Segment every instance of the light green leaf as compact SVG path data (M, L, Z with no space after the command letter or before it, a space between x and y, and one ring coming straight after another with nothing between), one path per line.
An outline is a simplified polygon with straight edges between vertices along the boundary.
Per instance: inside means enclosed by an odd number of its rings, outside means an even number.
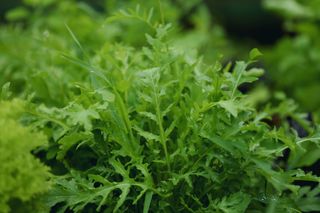
M148 213L149 211L150 206L152 199L153 193L152 191L148 191L145 195L144 205L143 209L143 213Z
M160 137L159 136L154 134L150 132L145 131L140 128L136 126L134 126L134 130L136 130L138 134L145 138L145 139L150 140L160 141Z
M255 48L251 50L249 54L249 59L252 61L263 55L257 48Z
M228 112L235 117L237 117L238 113L238 111L239 105L234 102L236 101L232 100L227 100L223 101L219 101L218 104L218 105L223 108Z

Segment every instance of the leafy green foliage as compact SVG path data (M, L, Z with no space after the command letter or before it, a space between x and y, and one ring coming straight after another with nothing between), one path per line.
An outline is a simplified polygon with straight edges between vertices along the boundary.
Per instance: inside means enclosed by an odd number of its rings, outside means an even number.
M319 141L319 131L311 127L302 114L296 114L296 105L290 100L282 98L278 106L268 105L257 110L255 106L257 97L253 94L243 94L238 87L255 82L265 71L254 67L254 63L261 54L256 48L249 53L249 62L239 61L224 66L218 61L206 65L207 58L197 56L197 49L211 56L216 55L216 50L211 50L210 36L214 30L208 29L209 21L205 8L200 5L199 16L191 17L196 29L185 34L175 31L173 26L179 27L179 18L199 1L188 1L183 8L173 7L171 1L132 1L132 5L143 2L154 9L146 10L138 6L123 11L124 1L107 1L107 13L112 14L117 8L121 11L106 19L86 5L72 1L49 1L28 0L26 9L38 11L28 18L21 9L8 14L8 18L28 26L27 30L17 25L1 29L0 61L3 65L4 76L1 80L1 99L19 95L26 100L25 115L16 116L14 107L20 107L19 102L5 103L0 112L4 116L1 133L10 139L10 146L5 144L10 158L18 153L26 156L22 162L11 161L10 170L17 167L36 184L17 195L12 195L10 190L3 194L3 208L8 209L7 201L13 198L32 203L40 194L48 191L39 202L54 212L251 212L290 212L319 211L319 176L302 171L300 167L312 164L318 159ZM308 130L308 137L302 138L285 122L281 122L276 128L269 124L275 114L283 120L290 115ZM31 153L36 152L40 159L51 167L52 174L49 179L53 186L48 190L46 182L49 176L46 168ZM298 186L298 181L307 181L314 184L314 188ZM11 176L3 172L5 181L13 181ZM288 153L288 161L280 160L284 152ZM45 137L36 130L46 134L49 143L44 147ZM21 148L21 141L28 141L30 146ZM28 128L16 122L19 117ZM29 50L23 55L18 49ZM46 8L54 8L47 14ZM37 172L27 171L30 167ZM164 24L169 20L173 24Z
M48 167L45 166L31 154L31 151L45 144L46 140L45 135L38 133L34 133L28 128L24 127L15 120L23 110L23 102L16 100L10 101L1 101L0 104L0 162L1 160L0 168L0 206L1 212L9 212L11 203L11 210L18 210L14 206L14 202L23 202L17 205L27 204L23 206L26 209L28 205L32 205L30 201L34 203L36 198L40 195L48 191L49 187L48 182L49 176ZM33 204L34 211L37 207Z
M47 135L52 139L48 149L51 157L64 164L67 170L66 175L54 177L55 184L47 199L47 204L64 212L68 209L76 212L83 211L139 211L148 212L151 208L161 212L189 211L194 212L241 212L253 210L264 211L267 207L275 211L302 211L305 207L302 203L303 196L297 196L300 190L307 194L310 203L318 200L312 193L294 183L300 180L319 182L320 178L310 173L306 173L294 166L282 167L273 164L286 149L291 150L290 158L294 158L297 152L304 144L309 143L317 147L319 139L316 135L301 139L286 126L278 129L271 128L264 121L277 112L288 109L286 105L261 112L257 112L238 89L240 85L255 81L263 72L258 69L248 67L250 63L238 61L231 72L228 67L224 68L218 61L215 65L205 65L201 59L175 50L166 38L171 25L154 24L155 36L145 35L149 45L139 48L134 48L119 44L109 45L107 49L103 48L88 62L69 56L65 56L72 62L86 69L92 80L77 84L79 91L65 108L55 108L43 106L34 107L34 118L40 126L50 126L54 131ZM253 50L250 55L252 61L261 54L258 50ZM319 205L307 206L313 210L319 210ZM73 33L76 44L78 41Z
M11 82L11 90L14 94L25 97L33 93L33 100L53 106L65 106L71 89L74 82L83 81L86 76L84 70L70 63L61 57L62 53L85 60L96 51L105 40L112 42L120 42L139 47L146 44L144 33L153 34L153 29L147 23L151 21L160 20L160 16L164 16L165 20L180 28L180 19L187 14L197 4L201 4L196 0L190 1L186 4L180 1L174 4L170 1L161 1L160 6L158 1L150 1L146 2L141 0L129 1L106 1L103 8L108 15L113 14L113 22L110 18L106 19L105 15L97 12L83 2L73 0L69 1L24 1L24 5L8 13L7 18L10 24L3 26L0 30L0 71L2 76L0 82L1 88L6 82ZM210 59L217 58L219 54L214 47L214 45L226 46L220 27L210 28L210 18L205 8L202 4L196 11L198 15L191 17L190 23L195 26L194 30L181 33L176 30L171 32L171 37L179 36L180 40L174 39L174 45L177 50L193 49L193 53L197 48L202 52L208 52ZM73 48L76 44L69 35L66 25L77 35L77 39L82 43L90 43L86 47L86 54L80 49ZM149 15L149 21L144 21L145 16ZM150 12L143 8L153 8ZM159 5L162 9L162 13L159 12ZM211 37L215 39L214 43L211 42ZM140 4L144 6L135 6ZM18 16L14 17L17 12Z

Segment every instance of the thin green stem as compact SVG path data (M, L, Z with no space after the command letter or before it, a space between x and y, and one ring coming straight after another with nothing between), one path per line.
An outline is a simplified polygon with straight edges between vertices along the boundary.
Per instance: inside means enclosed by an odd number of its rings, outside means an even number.
M160 143L162 144L165 155L166 161L167 166L169 171L171 171L169 155L168 154L167 146L166 142L167 140L162 124L162 117L160 107L160 102L157 94L156 89L157 88L153 87L154 92L154 96L156 108L156 112L157 120L158 125L160 134Z
M161 19L161 23L164 24L165 22L163 10L161 0L158 0L159 8Z
M116 90L114 87L114 91L116 96L118 100L119 108L120 106L120 112L122 116L127 129L129 134L130 140L130 145L133 147L131 148L135 148L134 139L132 130L132 126L129 118L129 114L127 110L123 100L121 96Z
M300 144L306 141L315 140L320 140L320 137L315 137L313 138L307 138L297 141L296 144Z
M28 113L33 115L47 120L55 123L59 125L65 129L65 130L69 129L69 126L64 123L63 122L58 120L54 118L52 118L43 114L37 113L39 112L31 111L25 111Z
M299 145L307 141L314 140L320 140L320 137L315 137L311 138L305 138L300 140L295 143L298 145ZM290 147L286 146L283 146L283 147L279 149L279 152L281 152Z

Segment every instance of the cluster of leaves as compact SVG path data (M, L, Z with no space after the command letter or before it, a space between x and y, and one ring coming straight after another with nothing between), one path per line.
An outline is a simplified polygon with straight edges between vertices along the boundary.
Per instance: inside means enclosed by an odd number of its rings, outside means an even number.
M205 65L199 57L175 50L165 38L171 25L153 25L155 34L146 36L148 44L140 49L118 44L105 46L90 60L86 61L69 56L65 56L72 62L80 66L88 71L89 80L76 84L77 91L67 106L60 108L41 106L34 106L34 124L40 128L51 128L47 132L50 139L47 157L63 163L66 168L62 175L54 176L54 186L47 198L47 204L58 211L72 210L76 212L83 211L129 212L154 210L160 212L188 211L193 212L238 212L264 210L268 208L269 212L319 210L317 195L319 188L298 187L294 182L303 180L318 183L320 179L310 173L306 174L292 163L282 167L274 163L284 150L291 150L291 158L302 152L305 144L318 147L317 133L302 140L286 126L275 130L265 122L273 114L289 107L285 104L275 108L257 112L248 100L238 89L241 84L255 81L263 72L259 69L248 67L260 53L256 50L251 51L249 63L237 62L233 70L228 66L223 68L221 64ZM71 32L79 49L84 50L72 32ZM315 205L304 205L307 201Z
M67 103L68 95L66 91L70 90L70 82L81 81L85 78L85 72L71 64L61 57L61 53L75 55L80 58L84 59L88 56L73 47L74 45L66 27L66 23L72 29L81 43L88 43L87 51L89 55L99 48L104 41L125 43L138 47L146 44L143 34L153 32L149 22L140 21L152 16L154 20L161 20L164 16L166 21L172 23L176 28L180 28L180 20L193 8L200 2L196 0L191 1L187 4L183 4L179 1L175 4L170 1L150 1L146 2L141 0L129 1L106 1L104 8L107 15L114 14L112 19L117 21L106 20L105 14L98 13L86 4L75 0L67 1L59 0L55 1L49 0L45 1L25 0L23 5L8 12L6 16L9 24L3 26L0 30L0 71L2 75L0 82L0 87L7 82L11 82L11 89L15 94L25 97L34 91L34 98L49 105L62 106ZM203 5L199 5L196 14L188 20L193 26L193 30L181 33L177 30L171 33L172 37L180 37L174 43L175 48L183 50L190 49L210 53L211 59L219 57L216 48L210 48L215 46L226 46L220 28L210 29L210 18L206 9ZM154 10L145 11L138 6L139 4ZM158 12L159 5L162 9L163 15ZM129 7L134 9L124 11ZM209 43L214 38L214 42Z
M284 90L290 95L297 100L304 110L311 111L317 111L320 104L317 93L320 89L319 83L320 79L319 75L320 69L318 62L320 55L319 47L320 47L319 38L319 14L320 2L316 0L307 1L289 0L282 1L266 0L265 3L266 7L281 14L286 19L286 29L294 35L283 38L273 47L269 50L265 52L265 61L267 66L270 70L270 74L278 89Z
M19 208L23 211L29 208L35 210L39 208L37 200L40 195L48 191L49 187L49 169L31 154L31 151L38 147L46 143L46 137L40 133L35 133L31 131L31 128L24 127L15 120L19 117L23 110L23 102L16 100L12 101L0 101L0 162L0 212L6 213L10 211L10 205L15 212L19 212ZM21 206L22 202L28 205Z
M69 89L69 82L83 79L83 73L67 63L61 57L61 52L70 52L67 50L72 49L65 25L66 22L71 26L79 25L73 17L77 17L77 21L81 22L81 27L77 27L77 33L92 44L94 49L94 41L98 41L105 32L96 30L97 23L102 23L102 18L94 19L95 14L91 14L89 9L76 4L73 1L40 1L29 15L26 11L26 16L19 15L19 11L25 8L18 8L8 13L8 19L14 24L4 26L0 31L0 60L2 77L0 81L0 85L10 80L12 90L14 94L24 96L28 95L33 91L35 93L33 98L50 105L63 105L67 99L68 93L64 93ZM26 0L26 4L31 7L35 2ZM49 7L55 8L48 12ZM96 36L92 35L94 31ZM46 2L50 5L43 3Z
M184 36L164 21L168 19L177 27L180 15L199 1L193 1L180 10L175 7L170 9L171 1L159 1L159 13L144 10L139 7L131 10L121 10L106 20L102 15L93 11L87 5L73 1L46 1L26 0L27 8L18 8L7 16L22 25L9 26L1 30L0 61L3 77L0 83L3 87L2 98L10 97L7 81L11 82L12 95L27 99L24 103L14 100L0 103L0 126L1 158L5 164L1 164L0 185L1 208L9 212L9 206L21 201L32 206L30 212L34 211L34 200L47 207L42 211L62 212L269 212L293 212L320 211L319 185L320 177L299 169L318 160L320 133L304 120L304 115L297 114L295 106L290 100L284 100L277 107L268 106L255 110L256 95L240 93L239 86L255 82L264 72L253 65L260 53L256 48L250 52L248 63L241 61L224 66L218 61L208 65L190 49L204 47L212 32L202 20L208 21L208 17L192 17L197 29ZM302 138L284 121L277 127L268 124L276 113L283 120L290 115L308 130L308 137ZM123 1L108 1L109 14L123 6ZM314 187L298 186L299 180L313 183ZM34 155L51 167L51 176L46 169ZM26 18L30 7L37 11L30 17ZM285 151L288 156L288 161L279 160ZM204 8L200 6L199 14L205 14ZM178 17L168 12L178 10ZM53 185L48 188L48 176ZM18 111L27 111L20 117ZM197 43L190 42L195 38L199 38ZM43 134L35 131L44 133L48 139L48 145ZM20 53L22 48L28 53ZM40 194L44 199L38 200ZM144 37L141 32L148 33Z

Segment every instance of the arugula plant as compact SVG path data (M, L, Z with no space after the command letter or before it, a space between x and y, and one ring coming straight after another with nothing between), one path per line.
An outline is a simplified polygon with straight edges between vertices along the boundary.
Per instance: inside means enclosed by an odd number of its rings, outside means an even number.
M2 30L0 62L5 64L5 78L1 79L1 84L9 80L15 88L21 78L26 84L14 96L20 95L27 100L23 122L30 127L21 127L17 117L4 118L2 132L4 144L7 144L6 135L17 145L4 148L0 152L25 155L40 174L34 177L30 170L23 170L27 176L39 185L31 187L17 195L9 194L14 190L2 194L2 207L8 209L8 200L31 202L47 191L40 203L55 212L233 212L292 212L319 211L319 177L300 170L302 156L307 163L316 160L319 147L319 131L310 128L308 137L302 139L289 126L282 124L278 129L267 124L272 115L289 113L296 115L292 102L285 101L276 107L270 107L257 111L254 107L254 97L250 94L244 95L237 88L243 84L253 82L264 73L261 69L253 68L253 64L260 53L255 49L250 53L249 62L240 61L223 67L219 62L209 65L193 51L178 43L179 34L162 20L154 17L152 12L139 9L118 12L106 21L105 28L101 29L104 18L85 7L70 1L48 1L38 2L29 0L31 7L41 8L27 23L30 30L12 26ZM48 190L46 168L30 154L30 150L51 167L53 187ZM41 37L45 25L49 29L42 40L23 39L20 35ZM24 140L40 138L27 148L17 150ZM11 52L18 47L22 49L38 50L42 51L30 51L27 55L15 52L12 57ZM313 188L300 186L296 183L301 180L315 183ZM13 107L20 105L14 102L2 108L10 113L15 111ZM284 151L289 153L289 162L278 162ZM133 28L141 29L148 25L148 34L144 37ZM13 179L8 173L2 173L1 184ZM9 97L9 84L4 85L1 97ZM67 14L69 19L67 27L60 21L61 14ZM45 20L41 15L46 12L46 6L55 7ZM10 169L18 168L29 161L10 164ZM315 154L305 157L306 150L311 146ZM199 34L195 33L191 38L208 33L200 27ZM74 15L83 22L85 27L79 27ZM33 132L44 132L48 138L48 146L42 134ZM63 32L70 32L69 41ZM29 77L39 76L36 81ZM169 2L161 5L166 8Z
M250 68L260 54L258 50L251 50L249 62L237 61L231 70L231 65L224 67L218 62L212 65L206 65L201 58L187 52L177 51L167 38L172 26L168 24L154 23L147 15L140 18L152 27L153 33L146 35L147 45L137 48L123 44L112 44L107 42L92 58L80 59L70 55L64 55L66 59L87 71L88 79L77 83L68 103L65 107L59 108L42 105L29 106L29 124L46 133L50 141L46 153L47 160L55 160L64 164L65 168L55 173L53 189L48 193L46 204L57 212L196 212L254 212L258 211L279 212L299 212L313 210L320 210L319 200L319 187L301 187L295 183L302 180L319 184L320 178L310 173L304 172L291 162L283 166L275 162L288 149L292 158L303 152L305 144L319 149L319 134L316 130L306 138L299 138L297 134L287 126L276 128L270 127L266 122L273 114L291 107L286 105L260 111L254 109L250 101L250 95L244 95L238 89L239 85L257 80L263 73L262 69ZM86 52L73 32L68 30L81 51ZM125 17L132 17L131 13L121 13Z

